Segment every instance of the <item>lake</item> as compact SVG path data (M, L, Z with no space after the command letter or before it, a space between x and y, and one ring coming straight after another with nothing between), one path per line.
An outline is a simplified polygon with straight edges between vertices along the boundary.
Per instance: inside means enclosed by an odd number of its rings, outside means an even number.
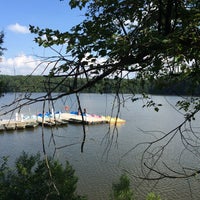
M158 181L143 181L134 176L142 175L141 166L146 170L140 160L143 156L149 167L151 164L152 160L147 160L146 156L150 156L151 154L142 155L148 144L136 146L137 144L152 141L162 136L170 131L178 125L184 120L184 116L173 108L178 98L174 96L152 96L153 100L163 105L159 112L155 112L153 108L142 108L144 101L140 100L133 103L130 98L130 94L122 96L126 102L120 106L119 117L126 120L126 124L121 124L116 127L105 124L92 125L86 126L86 141L84 145L83 153L81 153L81 145L83 137L83 126L71 124L55 129L45 128L44 130L40 127L30 130L24 130L9 132L4 132L0 134L0 157L9 155L11 164L22 151L32 153L43 152L42 133L44 133L44 139L45 151L50 155L54 156L64 163L67 159L76 171L76 175L79 177L78 190L79 194L86 194L90 200L97 200L108 199L112 187L112 183L118 181L121 174L125 172L128 174L131 180L131 185L134 190L136 199L145 199L145 195L152 190L159 194L163 200L179 200L200 199L199 180L198 175L194 178L186 180L180 179L165 179ZM158 162L156 168L174 174L168 169L183 170L183 166L190 168L199 166L199 150L198 145L193 149L188 144L183 145L184 141L184 137L178 132L170 139L171 135L152 147L147 149L155 154L160 149L159 147L170 141L162 155L161 162ZM88 113L94 113L100 115L111 115L112 109L115 116L118 107L117 104L113 104L114 95L110 94L80 94L81 104L82 108L87 108ZM67 104L71 110L77 110L78 106L74 95L60 99L54 102L55 111L64 111L64 108ZM21 112L25 115L42 113L43 103L38 103L21 108ZM1 107L10 102L20 94L7 94L0 99L0 103ZM195 142L195 133L191 136L188 128L184 133L186 137ZM196 133L199 129L199 116L197 116L195 122L192 124ZM48 111L48 102L45 106L45 110ZM5 115L0 117L3 119L10 116ZM43 94L34 94L35 97ZM0 110L2 115L4 110ZM184 148L188 148L187 152Z

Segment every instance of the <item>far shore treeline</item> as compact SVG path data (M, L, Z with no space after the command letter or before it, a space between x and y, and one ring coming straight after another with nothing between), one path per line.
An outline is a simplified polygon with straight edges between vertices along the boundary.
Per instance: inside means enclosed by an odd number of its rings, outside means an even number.
M83 90L82 92L89 93L112 93L116 92L123 93L135 93L133 94L142 93L152 94L169 95L200 95L200 86L196 87L191 87L193 82L185 80L186 81L179 81L178 77L171 78L167 77L158 78L150 81L145 81L142 79L137 78L129 79L122 79L118 78L110 79L105 79L101 80L98 84L92 85L88 88ZM63 77L56 77L50 78L47 76L32 76L34 75L28 76L18 75L14 76L6 75L0 75L0 93L17 92L45 92L49 91L56 92L70 92L70 88L74 88L74 78L68 78L63 81ZM88 79L82 78L77 80L77 87L84 84ZM193 90L190 89L193 88Z

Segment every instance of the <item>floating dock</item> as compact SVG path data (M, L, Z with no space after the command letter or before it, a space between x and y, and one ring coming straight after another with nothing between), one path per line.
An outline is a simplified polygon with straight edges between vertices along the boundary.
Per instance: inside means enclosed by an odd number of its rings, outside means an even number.
M115 118L108 116L102 116L91 114L82 115L78 115L73 113L63 113L59 112L55 114L47 113L49 114L42 114L34 115L30 117L26 117L18 119L3 120L0 121L0 131L6 131L23 129L30 128L34 128L38 126L39 125L46 127L47 126L54 127L52 126L57 126L68 125L68 123L79 124L93 125L94 124L103 124L107 123L112 124L121 124L127 122L124 120L119 118Z
M20 121L14 120L1 120L0 123L0 129L1 131L5 130L7 131L16 130L28 128L33 128L37 126L38 124L36 120L32 119L33 120L24 120Z

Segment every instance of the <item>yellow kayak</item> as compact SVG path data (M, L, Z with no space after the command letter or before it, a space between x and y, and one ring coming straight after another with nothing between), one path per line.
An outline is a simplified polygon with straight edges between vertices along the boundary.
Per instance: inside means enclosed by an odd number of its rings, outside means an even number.
M124 123L127 121L119 118L108 116L107 116L105 117L107 122L110 123Z

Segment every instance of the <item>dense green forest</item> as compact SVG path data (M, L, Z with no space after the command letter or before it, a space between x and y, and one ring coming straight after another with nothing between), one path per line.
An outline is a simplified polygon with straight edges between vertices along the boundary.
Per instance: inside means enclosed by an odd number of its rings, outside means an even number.
M173 79L168 77L157 79L145 81L139 78L135 78L131 80L125 79L113 78L115 79L104 79L100 81L100 82L85 89L81 92L94 93L112 93L116 92L123 93L144 93L153 94L176 95L200 95L200 86L198 86L193 82L185 80L186 81L181 81L175 76ZM0 89L1 93L14 92L45 92L49 91L54 92L69 92L70 88L74 89L74 78L68 78L63 81L63 77L53 77L53 78L42 76L27 76L17 75L19 76L0 75ZM83 78L81 79L79 78L77 82L77 87L86 83L87 79ZM195 84L193 88L191 91L191 85Z

